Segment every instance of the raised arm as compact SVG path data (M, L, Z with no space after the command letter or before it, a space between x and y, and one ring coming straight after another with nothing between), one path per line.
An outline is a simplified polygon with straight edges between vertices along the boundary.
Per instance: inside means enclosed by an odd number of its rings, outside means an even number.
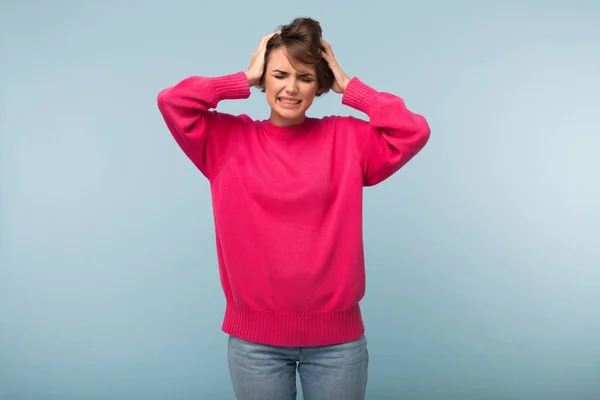
M250 87L256 85L263 71L265 47L268 40L275 32L263 37L252 55L250 65L246 71L218 77L191 76L173 86L160 91L157 100L159 109L170 132L186 155L209 180L215 177L234 150L237 144L236 135L244 131L245 126L252 122L247 116L235 116L214 110L221 100L247 99L250 95Z
M182 150L195 165L208 179L212 179L218 172L233 150L235 145L235 134L240 131L245 122L244 118L214 111L221 100L249 98L250 90L246 76L242 71L234 74L213 78L197 76L188 77L175 85L162 90L158 95L157 101L159 109L169 130Z
M337 93L342 94L342 103L365 113L369 118L369 122L352 117L346 119L349 123L348 127L355 136L358 160L363 172L363 186L373 186L387 179L414 157L428 142L430 135L430 128L425 118L418 114L412 112L407 108L403 99L393 94L377 91L355 77L351 79L342 71L334 57L331 46L323 39L323 55L333 72L335 79L332 89Z
M378 92L365 84L355 77L351 79L343 95L342 103L361 111L369 116L369 122L350 117L351 125L356 141L358 156L358 161L363 171L363 181L365 186L373 186L387 179L401 168L417 154L428 142L430 135L430 129L425 117L412 112L405 106L403 99L398 96L383 92Z

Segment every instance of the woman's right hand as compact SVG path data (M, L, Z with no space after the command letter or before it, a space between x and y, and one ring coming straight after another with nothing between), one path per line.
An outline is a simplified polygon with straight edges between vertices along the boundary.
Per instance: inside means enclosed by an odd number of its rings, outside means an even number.
M259 84L264 68L264 60L266 49L267 42L276 34L280 34L280 30L267 35L262 38L258 46L252 55L251 61L247 71L245 73L248 80L249 86L255 86Z

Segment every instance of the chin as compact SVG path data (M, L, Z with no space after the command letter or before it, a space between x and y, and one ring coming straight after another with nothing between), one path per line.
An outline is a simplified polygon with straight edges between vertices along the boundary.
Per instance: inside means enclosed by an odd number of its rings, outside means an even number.
M305 113L305 109L291 110L279 107L277 107L276 110L279 115L284 116L287 118L297 118L303 116Z

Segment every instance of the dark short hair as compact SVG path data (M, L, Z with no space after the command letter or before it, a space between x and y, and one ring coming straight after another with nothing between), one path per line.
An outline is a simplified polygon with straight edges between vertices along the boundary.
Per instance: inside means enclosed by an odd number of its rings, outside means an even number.
M315 66L316 77L318 85L317 96L329 91L334 81L334 76L326 61L321 54L323 50L321 43L322 29L318 21L310 18L296 18L290 23L280 27L280 33L273 36L266 45L264 69L258 85L264 93L264 84L266 73L266 69L270 54L274 50L280 47L284 47L292 65L294 60L304 64Z

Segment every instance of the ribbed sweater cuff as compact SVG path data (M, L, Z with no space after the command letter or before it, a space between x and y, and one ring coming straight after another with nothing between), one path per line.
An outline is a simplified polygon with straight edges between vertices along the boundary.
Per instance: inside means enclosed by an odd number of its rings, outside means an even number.
M217 77L212 79L218 101L223 100L230 100L245 99L250 96L250 89L247 78L244 72L241 71L236 73Z
M365 84L357 78L353 77L348 84L342 98L342 104L349 106L363 112L368 115L370 115L371 106L378 93L376 90Z

